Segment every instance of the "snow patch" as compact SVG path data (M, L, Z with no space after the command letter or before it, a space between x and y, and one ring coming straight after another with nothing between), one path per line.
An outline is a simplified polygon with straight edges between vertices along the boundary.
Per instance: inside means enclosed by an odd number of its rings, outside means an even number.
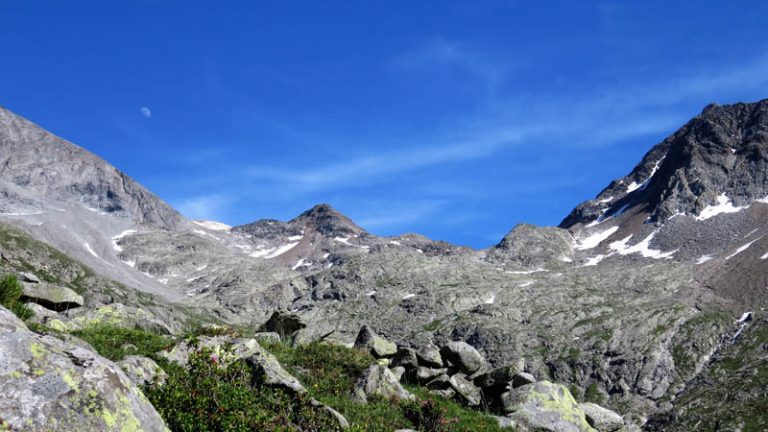
M526 287L531 285L535 283L534 281L528 280L530 281L526 281L520 284L518 284L518 287Z
M654 166L648 178L646 178L643 182L639 183L633 181L627 188L627 192L625 193L630 193L636 190L642 190L646 189L651 180L658 170L661 162L665 159L663 157L657 161Z
M606 255L600 254L593 257L588 258L587 262L581 266L580 267L596 266L599 263L604 259L606 258Z
M283 254L289 251L295 247L299 243L297 242L293 242L279 247L273 252L263 257L266 259L269 259L274 258Z
M485 301L485 304L494 304L495 302L495 295L491 295L491 297Z
M232 227L223 223L215 221L200 220L200 221L194 219L193 223L204 228L215 231L229 231Z
M711 255L703 255L697 259L696 264L702 264L707 262L713 259L713 256Z
M577 239L575 247L579 250L585 250L593 248L599 245L603 241L610 237L614 233L619 230L619 226L615 226L606 230L595 233L583 239Z
M759 258L761 259L762 260L768 259L768 252L767 252Z
M288 237L288 241L291 242L295 242L299 241L304 238L303 234L301 235L292 236Z
M725 260L729 260L730 259L749 248L751 245L763 237L764 236L762 236L758 238L750 242L749 242L742 246L736 249L736 251L726 257L725 256Z
M570 263L574 260L566 256L561 256L558 258L561 262Z
M694 217L699 221L702 221L720 214L729 213L734 213L744 209L747 206L739 206L741 207L734 206L730 199L724 194L719 194L716 199L718 204L711 205L704 208L699 215Z
M650 243L658 231L654 231L644 239L635 245L628 246L628 242L632 238L632 234L621 240L613 242L609 245L609 248L617 252L621 255L627 255L637 253L646 258L661 259L669 259L678 251L676 250L665 252L650 248Z
M98 258L99 256L91 247L88 242L85 243L83 243L84 248L93 256Z
M602 199L598 201L597 202L601 204L605 204L610 202L613 201L614 197L613 196L609 196L608 198Z
M349 243L349 241L350 237L334 237L334 241L351 246L353 246L353 245Z
M219 238L205 231L197 229L193 229L192 231L196 234L200 235L201 236L209 236L216 240L220 240Z
M390 244L398 246L402 246L402 245L399 241L393 240L394 241L390 241L389 244Z
M322 258L325 259L327 259L330 255L330 253L325 253Z
M292 270L295 270L301 267L307 267L312 265L312 263L310 262L305 262L305 259L303 258L301 259L299 259L297 263L292 267Z
M370 297L376 294L376 291L371 291L367 293L366 292L366 296Z
M262 245L258 245L258 250L249 254L249 256L256 258L263 257L270 254L271 253L277 248L274 247L270 248L266 248Z
M416 296L416 294L408 294L403 297L402 296L402 300L404 300L412 298Z
M123 249L118 243L121 239L129 235L131 235L137 233L138 231L134 229L128 229L116 235L111 238L113 246L113 249L118 252L121 252Z
M753 312L744 312L737 322L738 323L742 323L747 321L751 319Z
M743 238L747 238L751 235L758 231L759 229L760 228L755 228L757 229L754 229L745 235L744 236Z

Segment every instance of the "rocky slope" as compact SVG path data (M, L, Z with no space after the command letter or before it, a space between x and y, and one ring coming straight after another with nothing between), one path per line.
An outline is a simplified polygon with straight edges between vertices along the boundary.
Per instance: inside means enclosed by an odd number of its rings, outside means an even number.
M650 151L627 177L614 181L595 198L577 206L559 227L517 226L494 247L475 251L411 234L387 238L373 235L327 205L318 205L288 222L264 220L233 228L213 222L188 221L105 162L5 111L0 112L0 141L12 156L0 173L4 195L2 220L84 262L96 275L120 282L123 302L151 293L158 304L169 302L208 318L250 326L260 325L276 310L291 311L307 323L296 340L326 339L351 344L363 324L404 347L461 340L474 346L494 366L522 364L522 371L569 385L578 399L602 401L623 415L628 424L670 427L688 420L678 407L712 382L713 360L728 354L742 313L766 308L768 241L768 100L752 104L710 107ZM109 305L100 289L92 284L81 292L88 308ZM766 366L756 361L758 373Z

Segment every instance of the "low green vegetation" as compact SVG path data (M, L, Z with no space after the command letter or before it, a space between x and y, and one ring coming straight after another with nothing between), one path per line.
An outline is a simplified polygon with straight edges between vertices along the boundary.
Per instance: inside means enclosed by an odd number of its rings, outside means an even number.
M127 355L140 355L152 358L157 361L163 361L156 353L174 345L174 339L138 329L128 329L111 325L97 325L73 332L74 335L88 342L100 355L114 361L122 360Z
M188 432L231 431L332 431L337 429L334 419L320 407L313 406L308 397L291 394L281 389L251 386L252 373L244 362L235 362L226 367L221 367L209 351L203 350L191 355L187 367L172 370L164 386L151 385L144 388L144 392L171 430Z
M14 275L5 275L0 280L0 304L7 308L22 320L26 320L32 317L34 313L25 303L20 300L23 293L23 288Z

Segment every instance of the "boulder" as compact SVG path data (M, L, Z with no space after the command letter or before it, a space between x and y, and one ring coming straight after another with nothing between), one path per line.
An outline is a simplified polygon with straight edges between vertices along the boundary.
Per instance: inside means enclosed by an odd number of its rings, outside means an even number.
M475 385L483 388L486 392L499 393L506 391L507 386L512 382L515 375L521 371L516 365L507 365L479 375L474 381Z
M600 432L613 432L620 431L624 426L623 418L615 412L600 406L595 403L580 403L579 406L584 412L588 423Z
M297 379L284 370L276 358L256 343L257 351L250 356L246 358L246 362L252 369L255 382L264 385L283 388L297 394L302 394L308 392Z
M447 389L451 387L450 381L451 377L446 374L441 374L430 381L424 386L430 390L442 390Z
M84 302L83 297L72 290L68 288L46 283L23 283L23 293L21 297L24 301L36 303L49 309L56 311L63 311L83 306Z
M534 376L528 373L521 372L514 375L512 381L512 387L515 388L519 387L536 382L536 380Z
M415 349L410 348L399 348L396 353L392 360L392 366L401 366L407 369L412 369L418 367L418 362Z
M433 369L425 367L420 366L416 369L415 374L416 382L420 384L426 383L430 381L436 377L447 372L447 369L444 368L440 369Z
M256 332L252 337L258 341L271 342L280 342L281 339L279 334L275 332Z
M371 329L367 326L363 326L360 330L354 344L354 348L366 350L370 352L377 359L393 357L397 352L397 346L393 343L379 336Z
M422 366L433 368L442 368L444 365L442 357L438 348L431 344L423 347L419 349L416 353L418 364Z
M31 318L27 319L27 322L42 324L59 316L60 315L56 312L40 305L36 303L27 303L27 307L32 310L35 314Z
M310 404L315 407L319 407L331 415L337 423L338 427L341 429L347 429L349 426L347 419L340 413L334 409L329 406L324 404L316 399L311 399Z
M193 352L208 348L217 358L220 363L225 364L248 357L264 350L255 339L241 338L236 338L228 336L201 336L196 338L196 342L188 341L182 341L169 350L158 353L168 360L182 366L186 365L189 357Z
M473 407L480 406L482 402L482 397L481 390L461 374L457 374L450 377L449 383L452 388L460 398L465 405Z
M18 280L22 282L35 283L41 283L41 281L35 274L28 272L19 272L18 275Z
M388 368L377 365L372 365L366 371L356 384L353 393L353 399L366 404L369 396L378 395L387 399L414 400L415 396L406 390L401 386L396 378Z
M465 342L457 341L451 341L440 349L440 353L443 358L448 361L462 372L468 375L475 373L481 368L487 365L483 356L473 347Z
M397 366L390 369L393 374L397 379L399 381L401 381L402 377L404 374L406 370L403 366Z
M579 406L569 391L565 386L551 383L547 381L541 381L535 383L524 385L502 394L501 398L503 411L517 423L532 430L554 432L590 432L595 430L588 423L584 412Z
M299 331L307 327L307 326L298 315L282 311L275 311L271 316L267 322L262 325L259 329L260 332L273 332L278 334L283 339L287 341L294 341Z
M492 416L497 422L500 428L503 429L508 429L519 430L519 426L515 421L508 417L498 416Z
M143 309L124 305L119 303L106 304L80 313L69 319L61 316L45 320L45 324L57 330L65 332L71 332L91 327L105 325L115 326L130 329L140 329L155 333L170 335L176 333L179 329L172 326Z
M138 386L156 383L160 385L164 384L168 374L153 360L143 356L130 355L125 357L123 360L116 362L134 384Z
M162 419L136 386L116 364L100 356L92 350L67 343L55 337L39 335L28 330L24 324L8 310L0 307L0 391L0 415L5 429L39 431L135 431L156 432L168 430Z

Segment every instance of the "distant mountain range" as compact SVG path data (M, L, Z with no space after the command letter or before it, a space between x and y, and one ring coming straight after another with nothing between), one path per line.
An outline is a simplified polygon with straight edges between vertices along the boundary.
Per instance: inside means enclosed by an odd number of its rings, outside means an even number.
M191 221L106 161L0 107L0 221L86 265L100 280L116 282L118 294L84 295L86 309L60 313L55 319L71 320L91 309L120 300L145 309L155 318L169 323L186 321L192 315L234 324L257 326L278 310L294 313L309 325L298 334L301 340L325 339L350 344L363 324L401 345L466 341L497 365L521 361L527 372L569 384L577 392L598 394L629 423L652 430L691 430L720 416L723 431L755 414L768 383L766 307L768 298L768 99L756 103L722 106L712 105L650 151L626 177L613 181L593 199L580 204L556 227L516 226L494 247L477 251L413 234L379 238L326 204L317 205L289 221L261 220L234 228L214 221ZM744 368L757 372L743 387L728 385ZM46 257L36 255L36 264L45 267Z

